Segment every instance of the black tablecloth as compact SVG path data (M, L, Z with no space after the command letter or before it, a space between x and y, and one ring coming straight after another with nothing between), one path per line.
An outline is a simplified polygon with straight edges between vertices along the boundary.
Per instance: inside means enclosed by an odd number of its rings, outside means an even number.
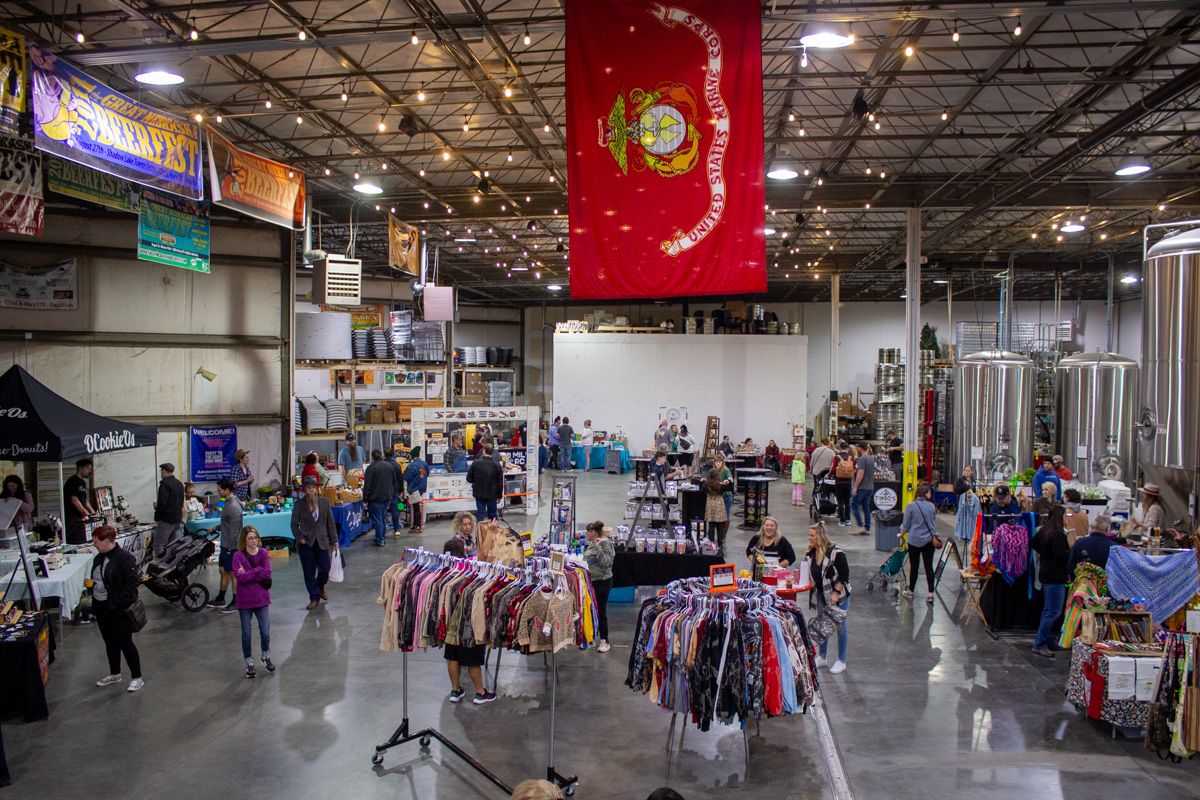
M1015 580L1011 587L998 572L989 581L981 599L981 607L992 630L1005 630L1015 628L1036 630L1039 624L1043 603L1041 590L1033 589L1030 600L1029 577L1028 573Z
M49 715L38 648L38 640L45 633L49 661L53 662L55 645L53 634L45 614L40 614L34 629L34 635L14 642L0 642L0 716L21 715L25 721L45 720Z
M714 555L617 552L613 564L613 587L638 586L661 586L681 578L698 577L708 577L710 565L725 563L723 559Z

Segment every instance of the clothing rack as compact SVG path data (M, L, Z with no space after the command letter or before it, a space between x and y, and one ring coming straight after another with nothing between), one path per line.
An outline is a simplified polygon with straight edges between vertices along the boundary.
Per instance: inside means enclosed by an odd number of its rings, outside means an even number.
M402 719L400 724L386 741L376 745L372 760L374 766L382 765L385 751L418 739L423 754L427 752L434 738L470 767L507 795L512 795L513 789L480 762L441 732L431 726L412 733L408 711L408 651L402 651ZM536 581L549 586L566 588L566 581L562 574L550 572L548 559L535 557L527 559L524 567L511 567L445 554L434 553L423 548L405 547L402 554L402 559L430 567L456 567L495 576L508 575L516 579L528 582ZM548 756L546 772L547 780L562 788L566 796L573 796L579 785L578 776L563 776L554 767L554 751L558 678L555 654L551 647L548 669L551 679L551 693ZM493 681L493 691L498 683L501 650L497 650L497 660Z

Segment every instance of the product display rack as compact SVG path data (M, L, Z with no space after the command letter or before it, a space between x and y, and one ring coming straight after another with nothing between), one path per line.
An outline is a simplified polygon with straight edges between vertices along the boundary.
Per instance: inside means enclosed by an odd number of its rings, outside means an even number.
M706 420L704 446L702 451L704 460L711 460L716 456L720 440L720 418L716 416L708 416Z
M627 501L624 520L632 520L629 524L631 529L637 527L646 511L653 526L660 524L666 525L672 522L681 522L681 511L679 505L679 482L675 480L664 481L659 487L651 475L649 479L643 482L636 479L629 484L627 496L633 502Z
M768 514L769 485L777 479L763 476L749 476L741 479L744 489L743 497L744 501L743 516L743 522L737 526L739 530L757 531L761 528L763 521Z
M550 506L550 544L555 545L568 544L576 529L577 520L576 513L576 476L556 475L553 482Z

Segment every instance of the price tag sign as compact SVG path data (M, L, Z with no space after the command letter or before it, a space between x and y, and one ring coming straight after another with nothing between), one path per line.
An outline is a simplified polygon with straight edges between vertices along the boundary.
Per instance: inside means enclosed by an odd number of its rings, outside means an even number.
M737 586L736 581L736 565L731 563L710 565L710 593L728 592L736 590Z
M563 574L566 555L564 551L555 550L550 552L549 568L551 573L558 574Z
M533 555L532 531L527 531L519 534L525 557L529 557Z

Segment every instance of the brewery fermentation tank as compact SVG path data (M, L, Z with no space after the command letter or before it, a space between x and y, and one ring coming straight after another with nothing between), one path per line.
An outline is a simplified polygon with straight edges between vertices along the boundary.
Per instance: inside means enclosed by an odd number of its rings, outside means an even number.
M1136 480L1136 450L1134 430L1138 400L1137 385L1138 364L1135 360L1111 353L1093 352L1063 357L1056 366L1055 382L1056 386L1055 415L1056 451L1079 480L1091 484L1104 480L1122 481L1132 486Z
M970 464L981 484L989 484L1010 479L1014 474L1031 466L1033 446L1033 410L1035 374L1033 363L1022 355L1006 351L985 351L963 357L955 366L954 385L954 469L959 470Z
M1160 485L1169 524L1183 518L1196 519L1197 476L1200 472L1200 229L1194 229L1162 240L1147 251L1143 280L1143 361L1140 379L1141 407L1137 426L1138 461L1148 480Z

